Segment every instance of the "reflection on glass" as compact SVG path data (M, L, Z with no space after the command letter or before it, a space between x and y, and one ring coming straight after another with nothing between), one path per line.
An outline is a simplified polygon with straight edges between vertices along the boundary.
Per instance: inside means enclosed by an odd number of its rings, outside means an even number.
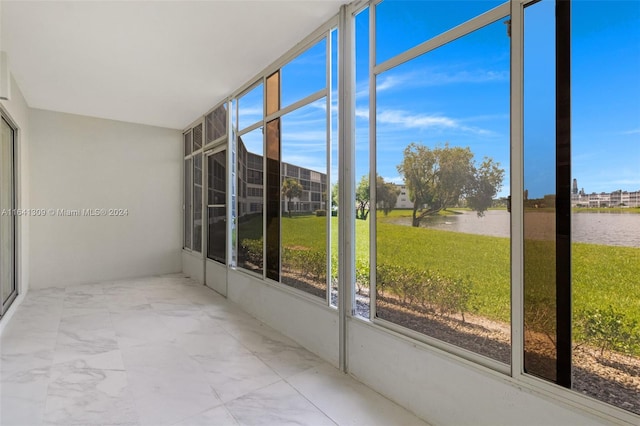
M262 129L258 128L238 138L237 148L238 160L237 170L238 176L237 184L238 214L238 254L237 267L262 273L264 265L263 258L263 217L264 195L263 146L263 136Z
M192 131L193 151L196 151L202 148L203 139L202 124L198 124L200 125L195 126Z
M6 215L3 214L0 218L0 236L1 240L0 251L0 304L4 305L15 292L14 267L14 216L10 214ZM1 144L0 151L1 155L0 174L0 210L10 210L14 208L14 188L13 175L14 143L13 130L4 119L0 119L1 128ZM0 306L0 308L6 308L6 306ZM4 311L4 309L0 309L0 313Z
M191 217L192 201L191 197L192 191L192 159L188 159L184 161L184 247L190 249L191 249L192 245L191 233L192 229L192 215Z
M327 219L327 163L327 130L326 97L282 117L282 138L281 197L282 272L281 281L286 284L322 298L326 298L327 270Z
M573 366L573 389L640 415L640 147L640 3L627 1L579 1L571 3L572 71L572 177L571 182L572 228Z
M255 123L262 120L264 107L263 104L263 85L260 84L241 97L238 101L238 109L239 107L238 116L238 129L242 130Z
M291 61L281 69L282 77L282 106L283 108L312 94L327 87L327 70L326 39L322 39L317 43Z
M207 254L208 258L226 264L226 232L227 231L226 220L227 213L226 208L226 149L207 156L208 196L207 194L208 214L208 249Z
M414 1L410 0L386 0L376 6L376 63L379 64L452 28L503 3L503 0L459 0L454 3L447 0Z
M553 381L557 378L556 325L556 211L555 205L556 175L555 33L552 29L555 21L555 1L544 0L525 9L524 34L524 225L524 321L525 325L524 346L525 372Z
M369 174L369 48L369 9L368 7L355 16L355 64L356 92L355 105L356 109L355 124L355 134L356 146L355 151L356 173L356 220L356 235L355 248L356 254L355 265L356 315L366 318L370 318L370 301L369 296L370 274L370 243L369 222L363 219L365 211L368 215L369 188L367 181ZM364 186L359 184L364 176L365 180Z
M376 158L376 209L376 312L378 317L413 330L504 363L510 363L510 216L505 207L509 186L510 126L509 115L510 97L509 62L510 42L502 22L505 18L379 75L377 83ZM451 3L450 10L459 8ZM366 178L361 185L368 187Z
M266 115L272 114L276 112L280 109L280 71L277 71L270 76L266 78Z
M280 280L280 148L280 118L267 122L266 129L266 148L267 152L266 167L266 256L266 277L276 281Z

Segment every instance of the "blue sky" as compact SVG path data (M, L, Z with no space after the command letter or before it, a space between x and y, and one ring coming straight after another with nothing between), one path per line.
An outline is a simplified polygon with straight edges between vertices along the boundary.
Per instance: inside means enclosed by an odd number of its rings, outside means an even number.
M510 41L502 18L495 23L379 75L377 79L377 170L387 181L402 182L396 167L402 160L402 150L412 141L433 147L438 145L469 146L479 162L485 155L500 163L507 173L500 196L509 194L509 57ZM587 192L640 189L640 1L574 1L572 17L572 159L573 175ZM554 76L553 1L543 0L527 9L525 25L525 186L532 198L554 192ZM497 1L385 1L377 9L377 63L381 63L408 49L501 3ZM326 155L323 148L327 102L324 98L282 118L282 160L317 170L326 166ZM369 171L368 124L368 14L366 10L356 17L356 180ZM326 41L321 41L283 68L282 107L286 106L325 87ZM253 118L243 119L241 115L260 117L262 95L240 99L241 117L240 127L250 124Z

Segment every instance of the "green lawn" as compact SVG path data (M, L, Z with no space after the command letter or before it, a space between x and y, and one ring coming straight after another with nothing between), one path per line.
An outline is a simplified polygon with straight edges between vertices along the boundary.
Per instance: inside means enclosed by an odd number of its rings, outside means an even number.
M625 207L598 208L586 208L574 207L571 212L578 213L633 213L640 214L640 207L633 208Z
M509 321L510 290L509 239L404 226L385 223L384 216L380 215L377 244L379 263L403 265L432 270L451 277L468 277L473 283L472 309L477 313L496 320ZM605 308L610 305L616 310L625 314L628 319L640 320L640 248L622 247L573 243L573 299L574 313L586 309ZM282 245L295 246L324 251L326 244L326 217L309 216L282 217ZM369 221L356 220L356 262L360 265L367 265L369 251ZM539 259L540 267L531 268L534 274L543 273L549 261L544 258L550 252L542 245L531 244L528 255L532 263L536 262L536 252L540 254ZM332 255L337 259L338 218L332 217ZM241 229L241 238L245 238L260 227L245 224ZM405 210L391 212L397 217L412 212Z

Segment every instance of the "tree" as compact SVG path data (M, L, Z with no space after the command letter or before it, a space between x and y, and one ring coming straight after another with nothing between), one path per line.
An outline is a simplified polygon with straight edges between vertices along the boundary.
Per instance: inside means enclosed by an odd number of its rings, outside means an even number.
M376 198L377 208L382 209L385 216L395 207L400 190L394 184L390 183L386 183L381 176L377 176L376 189Z
M501 189L505 171L499 168L500 164L485 156L480 166L475 170L473 182L470 186L466 199L469 207L476 211L478 216L482 217L484 213L492 204L494 198Z
M291 178L286 178L283 183L282 188L282 196L286 198L288 202L288 216L291 217L291 201L292 199L300 196L302 192L303 188L297 179Z
M425 216L435 214L442 210L457 204L465 197L467 204L481 216L491 204L492 199L500 189L504 175L504 170L499 168L499 164L486 157L477 169L474 160L474 156L469 147L451 147L447 144L443 147L438 147L431 149L423 145L412 143L405 148L402 163L396 168L403 175L410 197L414 204L412 218L412 225L417 227Z
M340 184L336 183L332 186L332 190L331 199L332 197L331 204L332 210L337 209L337 208L339 204L339 185Z
M367 175L363 175L356 189L356 219L366 220L369 213L370 191L369 179Z

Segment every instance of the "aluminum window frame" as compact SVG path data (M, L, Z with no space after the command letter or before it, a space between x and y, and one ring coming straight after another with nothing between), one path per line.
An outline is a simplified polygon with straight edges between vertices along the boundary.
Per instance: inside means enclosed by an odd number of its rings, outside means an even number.
M19 250L21 246L19 239L19 232L21 221L21 215L10 214L11 222L11 248L12 252L11 271L12 290L5 300L5 295L0 285L0 320L4 317L20 294L21 294L19 269L20 261ZM11 130L11 158L9 162L11 165L11 196L12 210L18 209L20 205L19 200L20 179L19 178L19 129L16 124L0 105L0 120L5 122Z
M369 9L369 165L370 206L376 206L377 150L377 89L376 84L378 75L383 73L487 26L510 16L511 10L511 5L508 1L468 20L407 50L396 55L380 64L376 65L376 6L381 0L372 3ZM488 357L410 329L378 317L376 311L377 303L377 276L375 272L377 267L377 208L369 208L369 222L370 272L369 299L369 321L383 328L392 330L445 351L504 374L508 374L512 371L510 366Z
M182 133L183 138L182 142L184 145L184 135L191 133L191 149L189 154L183 156L183 172L182 176L184 189L186 182L184 182L187 171L190 175L190 199L191 203L190 216L190 229L191 243L190 247L185 246L186 238L185 229L186 219L186 194L183 194L183 240L183 250L195 255L203 255L204 233L204 226L201 226L201 249L198 251L193 249L193 232L194 222L193 205L194 167L193 162L195 157L204 153L206 136L205 135L205 116L202 116L190 124ZM199 125L202 126L202 134L203 142L201 148L195 151L193 149L193 129ZM201 196L204 197L204 162L202 168L202 175L203 181L201 184ZM187 160L191 160L191 166L189 171L186 170L186 164ZM202 204L204 207L204 198L202 198Z
M639 420L637 415L598 400L524 373L523 368L524 347L523 342L523 192L523 39L524 7L539 0L511 0L398 55L380 64L375 65L375 6L383 0L357 0L341 7L340 13L315 30L294 47L231 94L223 103L239 97L261 83L266 91L265 78L281 68L327 34L328 46L332 28L338 28L340 37L338 42L339 74L338 96L339 197L340 212L339 231L339 287L338 299L339 357L340 369L348 373L348 324L352 319L376 330L380 330L422 350L437 354L447 359L526 392L561 403L570 409L587 413L608 422L635 424ZM511 129L510 180L512 200L511 242L511 364L506 369L503 363L487 362L482 356L428 337L394 324L385 325L383 320L355 316L355 217L354 213L355 181L355 15L369 7L370 35L369 49L374 49L369 59L370 91L375 92L375 75L438 47L461 36L455 36L471 21L478 23L479 17L504 9L511 20L511 50L510 68L511 80L510 113ZM310 303L336 311L320 299L265 277L265 267L262 274L227 265L227 267L255 277L263 284ZM266 118L266 96L263 96L263 119L236 132L236 137L266 125L267 121L280 117L322 97L322 90L304 98ZM373 135L375 139L375 94L369 99L370 116L374 122ZM371 313L375 314L375 283L372 283ZM202 149L210 149L225 141L220 138ZM375 183L375 167L369 177ZM266 138L263 132L263 162ZM263 218L263 237L267 221ZM330 93L332 87L328 84L325 90ZM228 208L229 221L233 219ZM502 18L497 17L486 24ZM375 262L370 266L375 270ZM235 142L229 139L229 145Z

